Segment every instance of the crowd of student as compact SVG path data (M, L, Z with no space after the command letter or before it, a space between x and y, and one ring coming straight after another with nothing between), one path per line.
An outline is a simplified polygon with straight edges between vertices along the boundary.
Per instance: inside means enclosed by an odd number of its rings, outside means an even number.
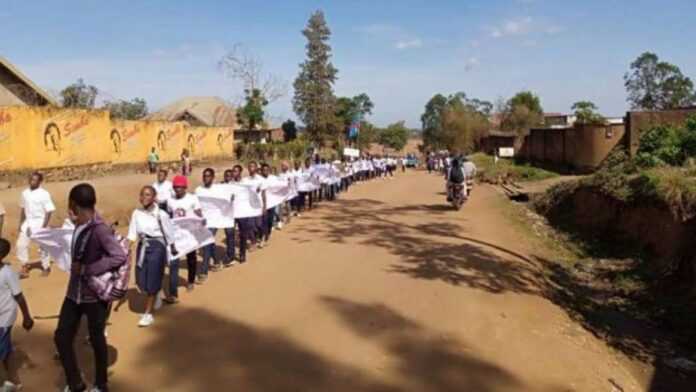
M112 304L104 300L98 285L99 278L134 262L137 287L147 298L145 311L139 321L139 327L149 327L154 321L153 313L161 307L162 301L172 304L178 303L179 271L180 260L186 260L188 292L207 281L209 271L216 271L247 262L249 252L255 248L261 249L269 243L272 233L325 200L331 201L356 183L378 178L392 178L400 163L405 172L405 162L393 158L370 157L332 162L317 158L301 162L282 162L279 168L263 163L250 162L245 170L240 164L224 171L221 179L212 167L202 171L202 184L194 190L189 187L190 162L169 182L166 169L157 169L157 181L141 189L139 197L140 207L133 211L125 240L96 213L96 190L86 182L72 188L68 197L68 217L63 227L71 228L69 282L55 334L56 351L66 376L66 392L87 390L76 361L73 345L82 316L87 318L89 341L93 348L95 360L95 380L92 392L107 392L107 350L105 328ZM20 200L21 213L16 253L21 266L19 275L3 262L0 272L0 357L5 367L7 378L0 391L15 391L21 387L12 354L11 331L17 317L17 309L21 310L24 329L31 330L33 321L19 284L19 278L29 278L29 250L33 233L48 229L55 206L49 192L42 187L43 175L34 172ZM206 218L199 199L213 195L219 196L222 189L231 202L257 195L261 204L258 215L235 217L230 227L221 228L224 233L225 254L219 259L215 242L180 256L174 239L174 223L177 218L197 217L206 226ZM286 184L287 197L280 203L271 207L267 204L273 184ZM51 271L50 257L40 248L42 276L48 276ZM5 260L12 248L7 240L0 238L0 260ZM169 269L169 278L164 285L165 269ZM215 236L219 228L210 228L211 235ZM197 256L198 251L201 255L200 265Z

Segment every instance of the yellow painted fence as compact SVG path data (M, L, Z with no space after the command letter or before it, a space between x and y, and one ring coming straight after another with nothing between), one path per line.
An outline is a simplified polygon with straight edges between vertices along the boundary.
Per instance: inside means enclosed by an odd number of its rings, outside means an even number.
M193 127L183 122L137 121L112 120L108 111L94 110L66 109L47 107L17 107L0 107L0 171L52 168L109 163L118 164L144 163L151 148L155 147L162 161L177 161L185 147L189 150L193 159L212 158L233 155L234 129L230 127Z

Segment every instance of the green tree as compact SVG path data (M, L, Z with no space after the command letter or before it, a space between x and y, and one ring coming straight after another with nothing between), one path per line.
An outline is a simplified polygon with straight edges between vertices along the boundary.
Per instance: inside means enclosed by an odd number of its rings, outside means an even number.
M423 129L422 133L424 144L427 148L436 149L446 148L451 149L468 150L477 145L484 132L488 127L488 117L493 107L490 102L477 99L469 99L464 92L459 92L446 97L441 94L437 94L426 104L425 111L421 118Z
M405 126L405 121L400 121L389 125L385 128L379 131L379 143L382 145L393 149L399 151L403 149L407 143L411 131Z
M349 126L356 120L361 121L368 115L372 114L372 110L375 106L367 94L363 93L353 97L339 97L336 102L336 116L346 128Z
M675 65L660 60L656 54L649 52L645 52L630 65L630 70L623 76L628 95L627 100L630 104L632 109L653 110L663 110L679 108L694 104L696 97L692 80L682 74L681 70Z
M603 116L597 113L598 108L593 102L589 101L579 101L574 103L571 109L573 110L575 115L577 118L577 122L581 124L600 124L605 122L606 120Z
M60 93L62 104L63 107L70 108L93 109L95 105L96 99L99 90L93 85L86 85L81 77L77 82L70 85L63 89Z
M331 62L331 48L329 44L331 33L322 11L317 11L310 18L307 26L302 32L308 42L306 46L307 59L300 66L300 71L294 83L294 90L293 107L295 112L305 125L307 133L311 141L316 142L321 145L329 139L333 139L338 136L336 130L337 121L335 113L336 105L336 99L334 95L333 86L337 78L337 70Z
M284 136L284 140L286 143L294 140L298 137L297 136L298 131L297 130L296 123L289 119L282 124L282 128Z
M110 113L112 118L127 120L138 120L143 118L148 115L148 109L146 101L141 98L135 98L130 101L121 100L108 102L105 103L103 109L108 110Z
M532 127L542 125L544 120L543 111L539 97L530 91L522 91L517 94L507 101L504 110L502 114L501 129L507 131L514 133L521 137Z
M369 149L370 145L378 141L379 134L379 130L372 124L366 121L362 121L360 125L360 130L357 137L356 142L357 148L362 150Z
M245 90L245 104L237 112L237 120L241 127L245 129L256 129L257 125L262 124L264 119L265 112L265 108L269 103L262 94L261 90L257 89L252 90Z

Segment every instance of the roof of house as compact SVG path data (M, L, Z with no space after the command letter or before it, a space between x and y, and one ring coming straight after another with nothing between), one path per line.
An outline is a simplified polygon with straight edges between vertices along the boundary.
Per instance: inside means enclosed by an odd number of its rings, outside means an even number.
M0 68L4 69L11 74L29 89L33 93L35 94L44 101L43 104L58 106L58 104L47 92L42 89L37 85L4 57L0 56Z
M188 116L193 117L201 123L207 126L237 126L236 110L230 105L222 99L218 97L187 97L182 99L178 100L147 116L146 119L150 120L165 121L178 121L184 119Z

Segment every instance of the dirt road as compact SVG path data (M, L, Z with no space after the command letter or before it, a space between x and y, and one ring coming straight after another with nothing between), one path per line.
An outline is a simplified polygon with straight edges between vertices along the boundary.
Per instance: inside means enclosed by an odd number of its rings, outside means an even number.
M414 171L391 181L376 181L355 187L340 199L298 219L281 232L274 232L270 247L250 255L250 263L214 274L208 283L190 294L182 293L182 303L161 309L150 329L138 329L136 325L143 303L136 293L113 315L109 333L112 387L114 391L508 391L613 391L610 379L627 391L642 390L607 346L569 319L564 311L542 297L539 282L542 276L533 259L541 252L506 220L499 208L502 197L490 187L477 187L473 199L458 213L445 207L441 178ZM15 342L25 366L21 374L29 391L53 390L61 384L62 376L53 356L52 334L67 277L58 271L45 279L36 273L22 283L35 315L42 318L30 334L15 328ZM124 219L137 200L136 193L145 177L135 175L96 181L101 209L107 217ZM77 345L88 379L92 379L90 348L81 342ZM7 206L17 195L17 191L2 191L0 198ZM48 185L56 195L64 195L70 184ZM59 208L64 209L65 198L58 198Z

